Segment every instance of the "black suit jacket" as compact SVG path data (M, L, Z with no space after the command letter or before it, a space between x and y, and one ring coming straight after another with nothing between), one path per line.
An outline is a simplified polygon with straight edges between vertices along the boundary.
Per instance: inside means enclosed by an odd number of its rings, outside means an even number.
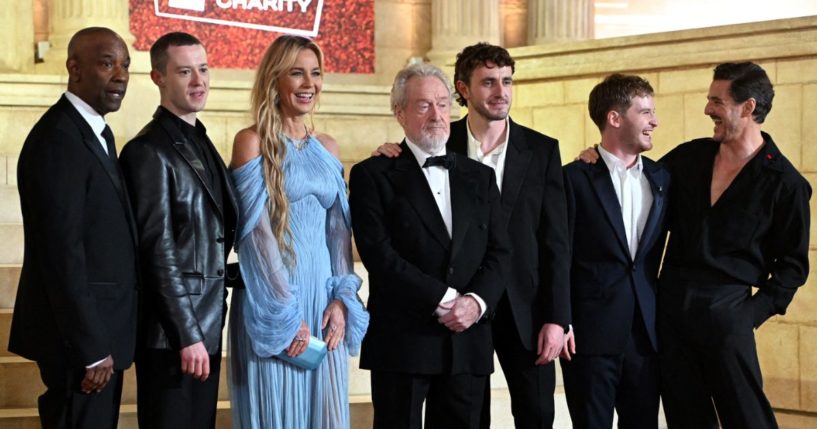
M521 342L530 350L536 350L536 339L543 323L555 323L566 327L570 321L569 284L569 249L567 225L567 215L558 141L509 120L510 128L501 195L501 206L506 218L506 227L513 250L513 257L510 261L505 280L508 297ZM451 124L451 133L447 146L449 151L467 155L467 116Z
M499 196L492 170L462 156L456 155L456 167L449 171L452 213L452 238L448 236L443 220L423 173L410 149L403 142L401 154L397 158L373 157L354 166L350 174L350 199L355 241L363 263L368 271L370 288L368 305L371 321L362 345L361 367L373 370L419 374L489 374L493 369L490 321L485 317L462 333L455 334L437 321L433 313L449 286L463 293L474 292L487 303L486 315L490 315L503 292L503 272L509 256L499 205Z
M64 96L39 119L26 139L18 161L18 183L25 236L24 259L10 333L9 350L22 356L48 365L66 358L72 367L83 367L111 355L116 369L128 368L133 360L136 332L137 289L136 236L127 196L118 166L107 155L88 124Z
M602 160L592 165L577 160L564 168L572 243L571 290L573 325L575 333L577 354L619 354L623 352L629 338L636 308L638 306L652 346L657 351L656 330L656 287L658 271L666 235L665 218L670 180L668 170L643 156L643 172L650 184L653 200L635 257L631 257L625 233L621 210L607 166Z
M142 315L143 345L148 348L179 350L202 340L210 355L220 350L222 328L224 323L226 290L224 286L226 259L234 241L237 207L233 189L223 162L208 138L206 143L217 165L217 186L222 186L222 206L213 197L215 190L206 178L205 165L192 146L196 143L187 139L175 121L179 119L165 109L159 108L143 130L122 149L121 160L133 204L140 236L140 257L144 290Z

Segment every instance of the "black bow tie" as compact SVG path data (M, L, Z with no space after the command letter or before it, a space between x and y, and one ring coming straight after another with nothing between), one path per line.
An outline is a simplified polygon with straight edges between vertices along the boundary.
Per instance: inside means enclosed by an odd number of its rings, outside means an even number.
M447 169L452 169L456 166L455 157L453 154L450 153L442 156L434 156L428 157L423 165L423 168L427 167L436 166L440 166Z

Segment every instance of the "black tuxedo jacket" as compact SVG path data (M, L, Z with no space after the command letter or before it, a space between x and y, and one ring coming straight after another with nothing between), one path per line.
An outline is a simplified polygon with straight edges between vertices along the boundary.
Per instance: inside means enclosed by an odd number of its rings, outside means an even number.
M504 289L504 270L507 265L509 253L499 206L499 196L492 170L463 156L456 155L456 166L449 171L452 213L452 235L450 239L426 179L410 149L403 142L401 154L397 158L372 157L354 166L350 174L350 201L355 241L363 263L368 271L370 288L368 305L371 321L362 345L361 367L366 369L417 374L487 374L493 371L493 351L489 319L484 317L464 332L456 334L438 322L433 313L449 286L464 294L473 291L487 303L486 315L491 315Z
M25 141L18 162L18 182L25 237L24 259L10 333L9 350L26 358L48 365L67 359L69 366L81 368L111 355L116 369L128 368L133 360L136 332L137 289L136 234L127 195L118 165L106 153L91 128L64 95L36 124Z
M567 225L567 215L558 141L509 120L509 135L501 196L502 210L505 216L506 228L513 250L513 256L506 271L505 283L508 297L521 342L530 350L536 351L536 339L543 323L555 323L566 327L570 321L569 288L569 249ZM451 133L447 146L449 151L467 155L467 117L451 124Z
M635 257L631 258L625 233L621 210L606 163L601 159L593 165L576 160L564 168L572 240L571 293L573 324L578 354L619 354L623 352L629 338L637 305L652 345L657 351L656 330L656 292L657 276L666 237L665 217L670 180L669 172L662 166L642 156L643 172L650 184L653 200Z
M140 235L140 257L144 287L141 325L143 339L141 344L148 348L178 350L202 340L209 354L216 354L220 350L226 305L225 273L227 256L234 242L238 204L224 163L208 138L206 145L212 154L217 167L215 184L208 181L204 162L191 145L198 144L187 139L176 122L178 118L164 108L159 108L144 129L123 148L121 158ZM220 191L223 203L218 204L214 194Z

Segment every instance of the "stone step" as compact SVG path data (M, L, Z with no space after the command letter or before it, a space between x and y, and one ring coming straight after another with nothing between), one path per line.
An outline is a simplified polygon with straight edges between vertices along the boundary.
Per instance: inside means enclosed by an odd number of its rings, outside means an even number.
M38 367L34 362L15 356L0 357L0 409L17 408L36 408L38 396L44 392L45 388L41 381ZM135 370L133 366L125 372L123 385L122 404L136 404L136 383ZM219 400L229 401L228 385L226 374L226 357L222 357L222 372L219 385ZM0 424L0 428L6 427Z
M0 428L9 429L41 429L37 408L6 408L0 410ZM367 396L350 396L350 426L354 429L371 428L373 415L371 404L371 398ZM120 409L119 429L137 429L136 404L123 404ZM217 408L216 429L232 429L232 424L229 401L218 401Z
M6 409L0 409L0 428L7 429L41 429L37 408L8 408ZM120 408L120 412L118 428L123 429L138 429L136 411L136 405L132 404L123 404ZM231 429L232 425L229 401L218 401L217 408L216 429Z
M19 280L21 268L21 264L0 264L0 309L8 308L7 309L13 308L16 296Z
M0 223L0 242L4 244L0 248L0 264L21 264L23 259L24 240L23 227L22 223Z

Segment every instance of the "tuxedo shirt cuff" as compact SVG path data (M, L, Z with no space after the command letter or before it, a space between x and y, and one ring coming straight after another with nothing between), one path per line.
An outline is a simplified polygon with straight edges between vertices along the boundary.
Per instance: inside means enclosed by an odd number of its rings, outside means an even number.
M103 359L91 364L86 366L85 368L88 369L93 368L99 365L105 361L106 359L107 358L103 358Z

